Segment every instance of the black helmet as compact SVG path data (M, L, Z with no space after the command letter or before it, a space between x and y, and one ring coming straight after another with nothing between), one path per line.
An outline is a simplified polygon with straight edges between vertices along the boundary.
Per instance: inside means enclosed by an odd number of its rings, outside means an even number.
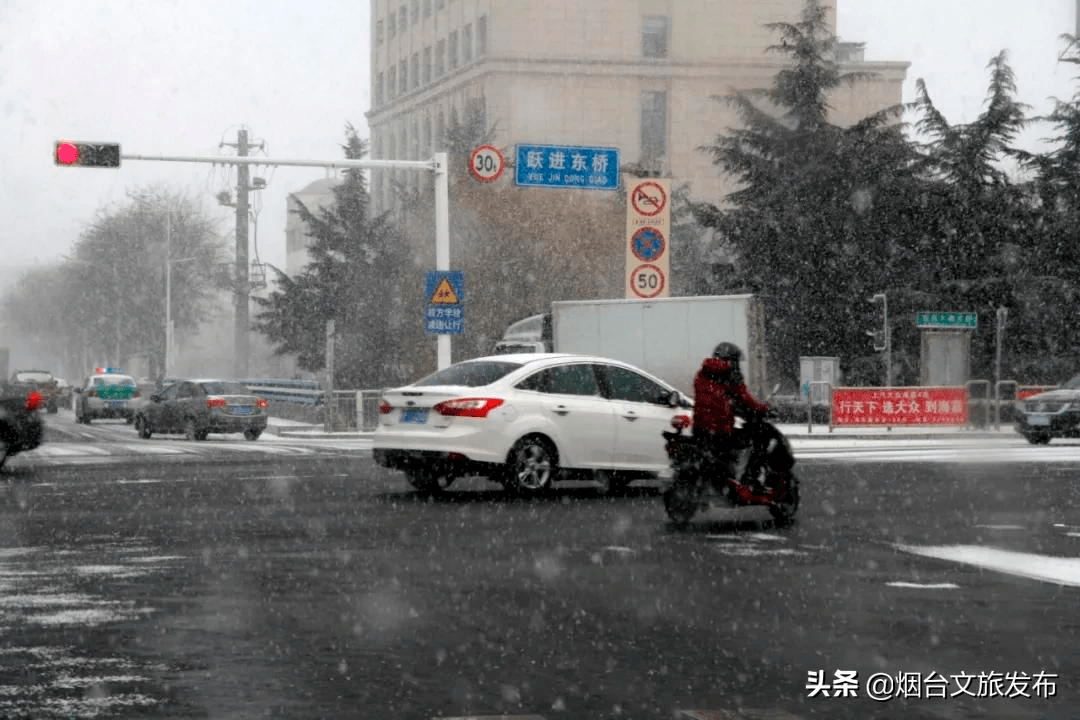
M715 358L728 360L737 363L742 360L742 353L739 347L733 343L729 342L721 342L715 348L713 352L713 357Z

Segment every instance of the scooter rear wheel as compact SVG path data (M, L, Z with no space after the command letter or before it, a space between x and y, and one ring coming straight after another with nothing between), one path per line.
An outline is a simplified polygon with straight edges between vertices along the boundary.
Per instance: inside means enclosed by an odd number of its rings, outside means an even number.
M676 483L665 491L663 497L665 510L673 523L677 526L683 526L690 522L699 509L700 502L698 490L691 485Z
M769 505L769 510L777 525L785 525L792 522L799 506L799 490L797 477L790 473L774 473L768 480L773 487L784 487L785 489L778 501Z

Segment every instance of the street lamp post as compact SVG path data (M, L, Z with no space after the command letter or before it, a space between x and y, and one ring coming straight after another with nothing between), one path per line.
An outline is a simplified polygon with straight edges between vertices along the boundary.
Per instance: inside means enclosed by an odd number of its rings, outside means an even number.
M191 257L172 260L171 255L171 210L166 215L166 257L165 310L166 315L165 330L165 352L163 362L163 377L171 377L174 340L174 325L172 317L172 283L171 278L173 265L198 259Z
M878 293L869 298L869 302L873 303L882 302L883 315L882 338L880 343L876 342L876 337L874 347L875 350L884 352L885 368L885 387L892 387L891 342L888 319L887 297L886 293ZM866 331L869 335L876 336L876 331Z

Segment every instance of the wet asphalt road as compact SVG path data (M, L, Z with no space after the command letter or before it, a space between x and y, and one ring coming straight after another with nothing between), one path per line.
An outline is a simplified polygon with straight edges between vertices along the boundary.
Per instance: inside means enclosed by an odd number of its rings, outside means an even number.
M607 498L587 484L569 485L544 498L515 501L480 479L464 481L441 499L411 493L401 476L374 467L368 452L341 452L294 458L248 456L54 467L14 462L0 487L0 717L295 718L416 718L499 715L574 719L696 717L685 712L712 710L717 718L1077 718L1080 714L1079 589L903 552L898 546L972 545L1076 558L1080 553L1077 463L960 465L813 461L799 465L805 499L795 526L775 529L763 511L716 511L682 532L667 525L656 485L635 485L622 495ZM1041 672L1053 676L1053 697L1041 699L969 686L969 696L937 698L928 685L909 699L870 700L865 684L874 673L926 678L938 674L958 693L957 675L995 673L1032 677ZM838 673L855 672L855 697L837 682ZM813 671L820 671L830 698L811 690Z

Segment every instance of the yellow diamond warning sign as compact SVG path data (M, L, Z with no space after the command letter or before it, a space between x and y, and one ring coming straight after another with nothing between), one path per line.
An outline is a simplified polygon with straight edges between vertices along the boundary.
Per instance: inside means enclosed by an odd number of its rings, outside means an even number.
M448 279L444 277L438 284L432 294L429 302L433 304L460 304L459 299L454 289Z

